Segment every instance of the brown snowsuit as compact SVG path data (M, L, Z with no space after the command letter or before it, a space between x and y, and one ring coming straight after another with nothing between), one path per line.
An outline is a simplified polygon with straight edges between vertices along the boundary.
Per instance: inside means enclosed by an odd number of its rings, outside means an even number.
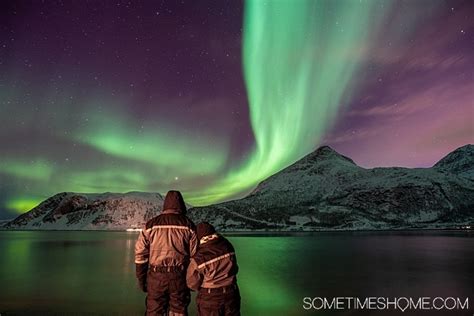
M196 253L191 259L187 272L186 278L188 287L198 291L197 300L198 316L236 316L240 315L240 304L241 300L236 276L238 271L237 262L234 249L232 245L227 239L222 236L217 234L213 226L207 223L201 223L197 225L197 234L200 244Z
M190 292L186 285L186 271L191 256L195 254L197 245L197 238L193 222L185 216L186 207L180 191L169 191L166 196L161 214L148 221L145 228L141 232L135 246L135 253L136 275L141 289L147 293L146 304L146 315L187 315L187 308L190 302Z

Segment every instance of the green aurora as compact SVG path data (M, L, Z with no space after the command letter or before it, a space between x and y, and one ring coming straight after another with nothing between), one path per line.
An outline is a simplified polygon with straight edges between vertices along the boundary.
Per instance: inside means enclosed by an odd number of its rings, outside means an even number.
M39 148L35 160L6 158L0 159L0 173L14 176L20 181L27 179L32 182L29 190L43 192L37 195L19 194L7 201L6 208L20 213L26 211L49 195L62 191L89 192L166 191L172 188L180 189L192 205L204 205L239 196L248 192L259 182L300 158L316 147L355 87L357 71L362 63L363 48L369 46L370 32L382 18L389 6L376 1L297 1L268 1L250 0L246 2L243 26L243 69L254 139L254 148L238 163L229 163L229 142L225 135L217 135L211 130L183 129L172 123L151 118L139 125L130 118L126 110L106 114L104 109L95 114L94 100L84 100L83 119L88 116L87 126L53 118L49 122L54 130L62 131L69 127L71 133L54 135L55 139L73 142L73 149L79 147L99 152L99 158L91 156L90 161L81 161L79 166L57 165L49 160ZM65 105L62 117L72 116ZM57 102L68 102L66 96L58 96ZM38 124L33 116L28 124ZM117 100L105 100L112 103Z
M375 28L389 6L380 6L378 1L299 1L297 6L294 1L270 1L248 0L245 5L243 44L243 63L245 80L249 101L251 122L255 139L255 149L241 165L229 171L224 179L200 192L189 192L193 203L206 204L226 199L231 194L246 192L261 181L295 161L315 148L333 122L341 106L350 95L355 86L355 75L361 63L362 48L369 46L369 28Z

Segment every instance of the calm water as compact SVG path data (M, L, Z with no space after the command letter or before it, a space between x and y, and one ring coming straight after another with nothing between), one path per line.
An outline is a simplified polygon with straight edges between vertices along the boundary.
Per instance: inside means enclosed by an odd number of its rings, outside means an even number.
M228 237L235 246L240 268L239 277L242 299L242 315L325 315L325 312L305 311L303 307L303 296L323 297L346 296L357 297L380 296L396 297L405 296L449 296L470 297L470 311L440 311L427 313L423 315L474 315L474 239L471 233L430 232L422 233L321 233L281 236L260 236L232 235ZM2 231L0 235L0 315L23 315L102 314L143 315L145 296L135 286L133 255L136 233L106 232L10 232ZM375 312L347 310L328 314L335 315L393 315L390 311ZM194 299L190 309L191 315L195 315Z

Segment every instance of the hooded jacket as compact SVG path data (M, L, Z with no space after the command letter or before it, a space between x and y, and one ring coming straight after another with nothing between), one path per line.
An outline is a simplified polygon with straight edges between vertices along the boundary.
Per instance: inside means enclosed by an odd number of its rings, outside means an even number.
M151 219L147 222L145 228L141 231L135 246L135 258L137 277L140 279L146 276L146 270L149 265L157 266L174 267L183 266L185 269L189 263L190 257L195 254L197 245L197 240L194 223L185 215L186 207L182 196L179 191L169 191L166 196L161 214Z
M215 233L214 234L205 236L200 240L200 245L195 255L191 259L190 263L187 270L187 274L186 278L188 287L193 290L197 290L200 288L218 288L236 284L237 280L238 267L234 248L228 240L222 236Z

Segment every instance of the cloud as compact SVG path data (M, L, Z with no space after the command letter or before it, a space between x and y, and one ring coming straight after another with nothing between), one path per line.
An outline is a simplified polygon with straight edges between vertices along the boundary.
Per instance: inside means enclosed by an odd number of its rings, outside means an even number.
M372 117L385 117L394 120L418 114L425 111L437 111L444 107L456 106L467 107L471 106L474 99L474 83L462 81L453 82L452 80L446 80L446 82L442 81L436 83L432 86L424 90L416 90L414 89L412 93L405 96L398 96L405 89L409 89L413 82L408 81L402 89L392 89L389 87L386 88L387 93L390 93L389 97L391 102L360 109L351 109L346 115L353 117L361 116Z

